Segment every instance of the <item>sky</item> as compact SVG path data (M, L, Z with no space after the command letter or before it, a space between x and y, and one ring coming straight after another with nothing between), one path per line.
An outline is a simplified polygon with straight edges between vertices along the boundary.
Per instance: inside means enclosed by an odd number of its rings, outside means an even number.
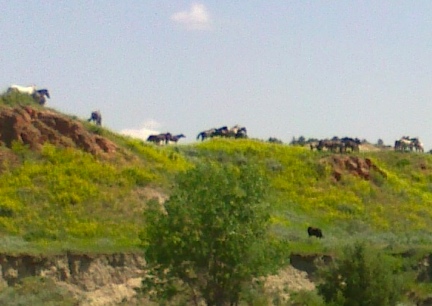
M402 136L419 137L428 152L432 147L432 0L403 1L397 0L363 1L309 0L193 1L130 0L18 1L0 0L2 11L0 18L0 89L3 93L12 84L27 86L34 84L40 89L47 88L52 96L45 106L86 120L94 110L100 110L104 127L116 132L146 139L150 133L186 134L179 143L194 143L199 132L212 128L239 125L247 127L248 137L266 140L273 136L287 143L301 136L307 138L355 137L375 143L380 139L389 146Z

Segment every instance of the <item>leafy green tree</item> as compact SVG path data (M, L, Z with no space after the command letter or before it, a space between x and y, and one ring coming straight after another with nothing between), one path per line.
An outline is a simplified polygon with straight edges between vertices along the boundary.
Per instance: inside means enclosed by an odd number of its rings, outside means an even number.
M346 247L343 258L333 266L323 272L323 283L318 286L318 291L323 297L328 305L361 306L385 306L396 305L402 296L403 289L401 280L397 277L397 266L392 258L372 249L366 247L364 243L356 243L355 245Z
M209 162L179 175L171 196L165 204L165 211L155 202L145 212L146 226L141 236L149 269L149 276L143 282L143 291L157 293L157 299L169 299L182 292L191 296L191 301L198 305L200 297L209 305L233 305L239 302L241 290L256 276L261 275L275 266L277 245L269 241L268 229L269 225L269 205L265 200L268 193L268 183L264 176L254 167L246 165L239 166L225 165Z

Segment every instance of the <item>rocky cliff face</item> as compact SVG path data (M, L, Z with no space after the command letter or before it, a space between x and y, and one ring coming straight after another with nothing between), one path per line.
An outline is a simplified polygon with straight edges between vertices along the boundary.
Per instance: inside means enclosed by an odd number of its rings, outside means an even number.
M134 289L140 286L145 261L142 254L99 254L95 255L66 253L67 254L46 256L44 255L12 255L0 254L0 286L13 286L25 277L36 276L48 277L54 279L59 286L63 286L68 290L74 293L78 300L82 301L79 305L114 305L126 300L130 300L136 293Z
M10 147L13 141L17 141L29 146L32 149L39 150L43 144L47 142L57 146L79 148L95 155L106 155L113 154L117 151L117 146L109 140L101 136L91 133L78 121L50 110L40 110L25 106L26 107L3 108L0 113L0 143Z

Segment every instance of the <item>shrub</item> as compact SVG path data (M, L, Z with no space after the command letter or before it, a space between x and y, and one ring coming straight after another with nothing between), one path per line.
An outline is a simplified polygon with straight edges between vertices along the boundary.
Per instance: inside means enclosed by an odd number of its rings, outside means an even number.
M322 271L323 283L318 285L318 290L328 305L365 306L377 306L395 305L402 298L402 283L396 275L397 269L394 260L380 252L367 248L364 243L356 243L355 245L346 247L343 257L332 266Z
M237 303L244 284L250 284L254 277L264 273L274 267L275 258L280 258L277 254L280 245L271 240L268 234L269 220L269 206L266 200L268 185L263 175L254 167L245 165L241 166L220 165L216 163L204 163L178 176L171 198L165 203L165 213L155 201L145 213L146 226L141 236L146 253L146 259L150 268L149 277L143 281L144 291L158 293L157 298L169 299L181 292L190 292L191 298L197 304L198 299L203 298L208 305L221 305L228 302Z

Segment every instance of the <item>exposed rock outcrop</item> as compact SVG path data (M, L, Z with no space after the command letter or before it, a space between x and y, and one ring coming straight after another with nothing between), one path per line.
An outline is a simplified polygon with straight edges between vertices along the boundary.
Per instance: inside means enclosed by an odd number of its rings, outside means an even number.
M5 286L13 286L25 277L36 276L48 277L56 281L58 285L66 288L75 294L77 298L81 301L80 305L113 305L122 301L131 299L136 293L134 289L140 286L145 261L142 254L126 254L122 253L114 254L99 254L95 255L67 253L60 255L12 255L0 254L0 285Z
M95 155L99 155L114 154L118 147L111 141L99 135L90 132L77 120L72 119L66 116L50 110L40 110L26 106L11 108L3 107L0 112L0 143L10 147L13 141L17 141L29 146L32 150L39 150L43 144L47 142L60 147L71 147L78 148Z
M365 180L371 180L371 173L374 172L383 177L383 178L387 178L387 174L381 169L376 165L374 164L372 160L368 158L364 158L356 156L338 155L336 154L325 158L320 162L331 165L333 172L333 176L336 181L340 181L344 174L349 174L357 176Z

